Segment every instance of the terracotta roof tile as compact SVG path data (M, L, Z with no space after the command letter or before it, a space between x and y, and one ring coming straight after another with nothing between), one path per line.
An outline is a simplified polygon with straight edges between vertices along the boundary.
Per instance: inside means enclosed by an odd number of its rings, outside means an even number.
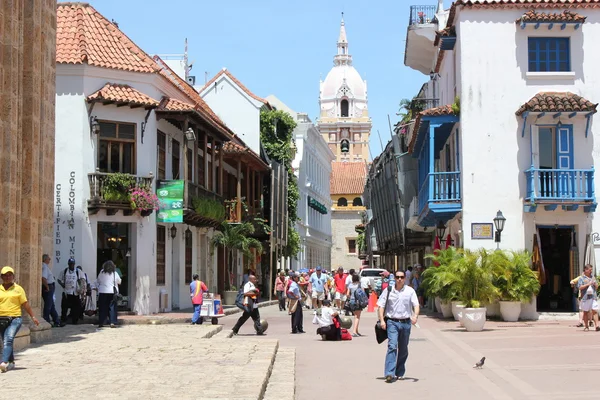
M419 113L416 118L410 143L409 144L409 152L413 153L412 152L417 139L418 133L420 126L422 117L431 116L455 115L451 105L445 105L443 106L427 109Z
M249 149L231 141L229 141L223 145L223 152L227 154L240 154L244 153Z
M367 175L367 165L363 162L332 162L332 171L330 181L330 190L332 195L347 194L361 194L363 193Z
M569 10L565 10L561 13L550 13L542 12L538 13L534 10L530 10L524 14L518 19L516 21L517 24L524 22L544 22L548 23L555 22L575 22L584 23L587 17L581 15Z
M106 68L147 73L155 72L158 68L152 58L131 41L117 26L108 20L87 3L58 3L57 12L56 63L85 64Z
M106 103L128 104L134 107L142 107L153 108L159 105L158 101L135 89L128 85L122 84L106 83L102 88L87 97L87 101L90 102L100 101Z
M254 162L256 164L260 165L264 170L268 170L269 168L268 164L262 160L260 156L247 146L237 143L233 141L229 141L224 143L222 149L224 154L227 155L239 158L241 156L245 155L249 155Z
M594 104L588 100L578 95L568 92L542 92L537 94L517 110L516 115L520 116L525 112L572 112L576 111L581 112L595 112L598 104Z
M237 85L248 95L254 99L266 105L269 105L268 101L258 96L253 93L246 87L225 68L224 68L207 82L199 91L201 93L207 88L211 86L220 76L225 75L227 76Z
M182 112L195 111L195 105L188 103L175 99L167 97L164 97L161 101L157 111L178 111Z

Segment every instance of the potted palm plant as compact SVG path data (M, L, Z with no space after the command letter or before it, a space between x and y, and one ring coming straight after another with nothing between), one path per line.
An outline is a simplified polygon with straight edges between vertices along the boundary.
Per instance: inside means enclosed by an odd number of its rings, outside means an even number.
M456 273L460 279L458 291L458 297L464 306L461 322L468 331L482 331L486 320L486 308L482 306L485 303L490 303L497 297L498 293L492 282L493 272L490 265L482 255L482 251L475 252L468 250L462 250L463 256L455 261L455 265Z
M497 251L494 256L494 278L495 284L500 293L500 309L503 320L511 322L518 321L521 313L521 302L529 303L533 297L539 293L540 285L536 274L531 268L531 254L526 251L519 251L503 252Z
M440 250L433 254L427 255L426 258L431 259L437 267L431 267L426 269L423 274L423 285L428 296L436 298L436 303L439 303L439 308L442 313L443 318L449 318L453 316L452 302L457 299L458 292L457 291L459 280L453 268L455 267L454 261L461 257L461 253L454 247L449 247L448 249ZM454 318L458 320L458 314Z
M228 253L228 264L227 269L229 277L226 289L223 294L223 298L224 304L229 305L235 304L235 299L237 295L237 291L232 281L234 262L234 256L241 252L248 260L252 255L251 249L256 249L260 254L262 251L262 245L258 240L249 236L254 233L254 226L250 223L229 223L225 220L221 225L220 229L216 232L211 240L211 244L213 251L215 247L222 246Z

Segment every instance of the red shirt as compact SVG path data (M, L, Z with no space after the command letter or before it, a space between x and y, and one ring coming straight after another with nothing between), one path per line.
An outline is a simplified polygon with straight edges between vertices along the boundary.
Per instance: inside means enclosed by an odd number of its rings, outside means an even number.
M336 288L336 292L345 294L346 290L346 279L348 275L346 274L335 274L334 276L334 280Z

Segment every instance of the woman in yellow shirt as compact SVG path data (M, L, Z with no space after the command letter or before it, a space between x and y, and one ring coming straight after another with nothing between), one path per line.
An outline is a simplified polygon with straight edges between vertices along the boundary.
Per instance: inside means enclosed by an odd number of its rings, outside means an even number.
M0 272L0 276L2 280L2 285L0 285L0 334L2 335L3 343L2 359L0 365L0 372L5 372L15 368L13 346L14 339L22 324L22 314L21 307L25 308L35 325L39 325L39 322L34 315L33 311L28 303L24 289L19 285L14 282L14 269L9 266L4 266Z

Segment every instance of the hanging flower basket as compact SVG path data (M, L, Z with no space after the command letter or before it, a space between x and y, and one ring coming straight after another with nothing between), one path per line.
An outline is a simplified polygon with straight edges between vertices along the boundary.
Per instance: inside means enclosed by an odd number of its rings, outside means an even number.
M130 190L129 196L131 208L136 211L140 211L141 216L145 217L150 215L154 210L159 210L160 202L158 198L154 192L153 194L151 187L143 186L136 186Z
M154 210L150 209L145 209L147 210L140 210L140 214L142 217L146 217L150 215L151 215Z

